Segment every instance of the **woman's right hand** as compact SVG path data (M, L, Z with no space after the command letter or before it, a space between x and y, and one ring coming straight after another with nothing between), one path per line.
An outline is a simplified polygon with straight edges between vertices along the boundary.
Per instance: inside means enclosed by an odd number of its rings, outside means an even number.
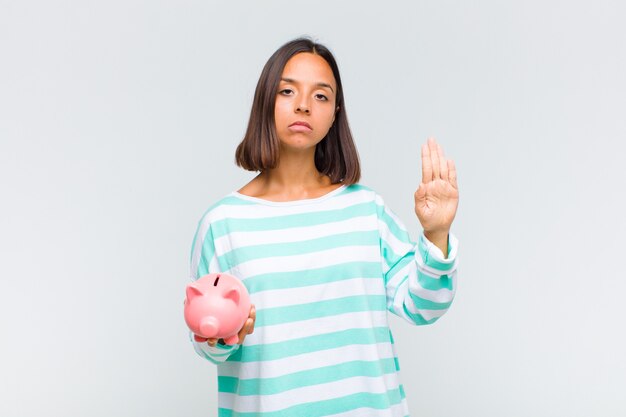
M256 316L256 312L254 304L252 304L250 310L249 317L246 321L243 326L238 333L239 340L237 344L242 344L246 336L247 335L253 333ZM207 342L209 346L213 347L217 344L218 340L217 338L208 338Z

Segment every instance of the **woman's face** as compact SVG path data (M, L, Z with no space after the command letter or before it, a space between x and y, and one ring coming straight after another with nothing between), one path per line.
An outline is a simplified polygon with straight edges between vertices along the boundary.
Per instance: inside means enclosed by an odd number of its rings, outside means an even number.
M282 73L275 104L275 122L276 130L282 146L296 150L304 150L314 148L326 135L335 119L336 84L330 65L319 55L304 52L296 54L288 60Z

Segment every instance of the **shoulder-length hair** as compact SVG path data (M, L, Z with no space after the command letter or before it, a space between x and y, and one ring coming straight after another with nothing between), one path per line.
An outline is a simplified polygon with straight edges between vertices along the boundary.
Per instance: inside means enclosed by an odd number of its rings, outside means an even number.
M244 138L235 151L235 161L238 166L250 171L263 171L277 167L279 160L280 142L276 132L274 111L277 92L283 70L288 60L298 53L306 52L318 55L326 61L332 70L336 83L337 90L335 108L337 109L334 121L325 138L316 145L314 160L318 171L329 176L333 183L354 184L360 180L360 162L348 123L341 80L337 63L328 48L306 37L301 37L284 44L268 60L263 69L256 87L248 125Z

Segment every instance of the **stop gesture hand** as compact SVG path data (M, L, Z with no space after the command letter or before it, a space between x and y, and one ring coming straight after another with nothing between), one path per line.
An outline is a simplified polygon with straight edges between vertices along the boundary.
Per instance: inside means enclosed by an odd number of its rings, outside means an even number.
M421 155L422 159L422 181L414 195L415 203L415 212L423 228L426 238L438 246L445 255L447 252L447 239L449 231L457 210L459 196L457 184L456 169L453 161L445 158L441 147L433 138L429 138L426 144L422 145Z

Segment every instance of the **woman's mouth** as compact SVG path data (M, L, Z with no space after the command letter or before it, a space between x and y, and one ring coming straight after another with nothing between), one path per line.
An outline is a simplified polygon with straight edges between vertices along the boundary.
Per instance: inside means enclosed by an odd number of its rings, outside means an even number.
M297 121L289 125L289 129L293 131L297 131L301 132L306 131L312 131L312 129L310 125L306 122L301 121Z

